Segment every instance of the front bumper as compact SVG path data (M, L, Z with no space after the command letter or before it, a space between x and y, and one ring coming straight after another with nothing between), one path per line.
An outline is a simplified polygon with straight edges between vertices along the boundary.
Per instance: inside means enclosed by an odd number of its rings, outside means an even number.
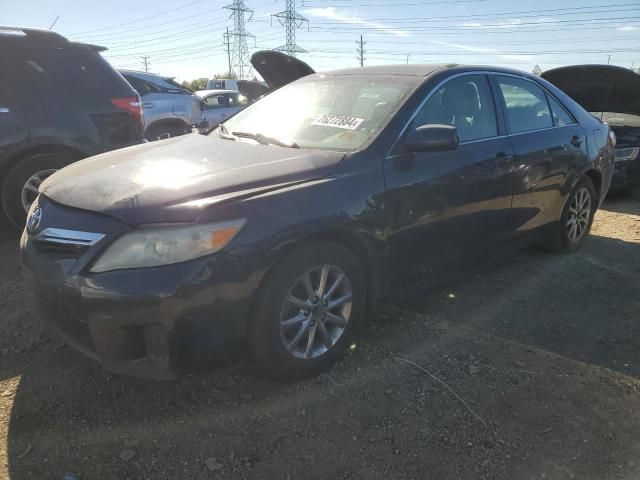
M640 185L640 157L634 160L618 162L616 162L611 185L611 189L622 189Z
M21 241L21 255L26 276L33 289L37 311L44 322L71 347L96 360L106 369L115 373L158 379L170 379L216 364L227 363L238 357L245 334L245 323L262 274L253 261L221 253L183 263L161 267L115 271L96 274L88 273L86 267L99 251L100 243L78 256L45 248L25 233Z

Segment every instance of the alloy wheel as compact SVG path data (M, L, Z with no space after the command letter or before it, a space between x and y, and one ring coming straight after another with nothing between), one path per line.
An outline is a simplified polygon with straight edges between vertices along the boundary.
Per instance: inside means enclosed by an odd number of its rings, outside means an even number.
M566 226L567 236L572 243L579 241L584 235L588 227L591 215L591 196L589 190L586 188L580 188L575 193L572 198L570 203Z
M25 183L21 192L21 202L25 212L28 212L32 204L35 200L38 194L39 188L43 181L57 171L57 169L46 169L38 172L31 176Z
M344 334L351 316L353 295L351 283L345 272L333 265L319 265L307 271L296 280L289 290L282 305L280 317L280 336L287 351L296 358L313 359L323 354L333 347Z

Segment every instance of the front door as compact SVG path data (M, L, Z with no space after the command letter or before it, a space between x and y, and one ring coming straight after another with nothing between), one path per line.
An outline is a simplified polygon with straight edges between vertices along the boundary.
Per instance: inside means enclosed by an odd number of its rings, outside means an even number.
M400 287L428 279L428 274L437 275L446 267L452 268L484 253L488 247L507 240L513 229L513 221L510 215L514 171L512 146L498 121L494 99L487 76L480 74L470 74L453 78L437 89L419 110L404 134L408 134L421 125L434 124L448 124L457 127L461 145L454 151L413 153L404 150L402 138L384 165L386 186L385 205L395 284Z

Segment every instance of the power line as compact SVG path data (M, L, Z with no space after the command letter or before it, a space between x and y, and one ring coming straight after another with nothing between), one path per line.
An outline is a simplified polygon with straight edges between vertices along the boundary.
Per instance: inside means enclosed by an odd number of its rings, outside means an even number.
M286 44L275 49L276 50L283 51L289 55L294 57L299 53L305 53L306 51L296 43L296 30L301 28L306 22L308 26L308 20L303 16L296 12L296 0L286 0L286 10L272 15L272 18L276 18L283 27L284 25L286 32Z
M114 29L119 27L138 23L142 21L158 17L165 14L180 10L195 4L201 3L206 0L195 0L188 3L174 8L156 13L156 14L122 23L108 26L102 28L89 30L88 31L78 32L69 35L78 35L86 33L90 33L107 30Z

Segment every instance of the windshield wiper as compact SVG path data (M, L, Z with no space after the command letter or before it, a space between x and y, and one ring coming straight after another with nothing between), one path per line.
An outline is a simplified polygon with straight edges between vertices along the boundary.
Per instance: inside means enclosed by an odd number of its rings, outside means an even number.
M274 145L287 148L300 148L298 144L294 142L286 142L276 138L267 136L260 133L238 132L235 131L231 133L234 137L247 138L254 140L259 143L265 145Z

